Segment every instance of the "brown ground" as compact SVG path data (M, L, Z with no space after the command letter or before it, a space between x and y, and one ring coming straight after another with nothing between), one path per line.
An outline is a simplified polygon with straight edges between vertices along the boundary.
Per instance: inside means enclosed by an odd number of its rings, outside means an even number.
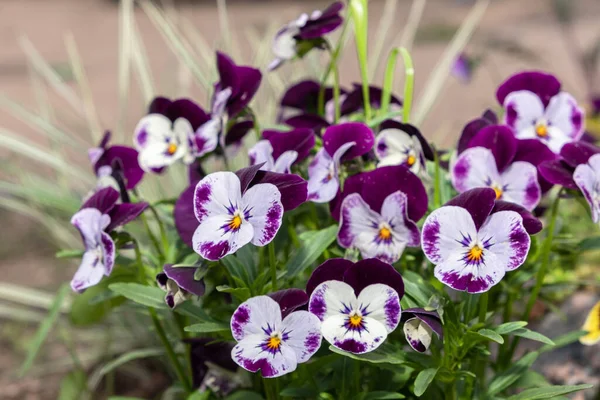
M65 70L68 60L64 42L64 34L72 31L79 47L103 129L117 125L118 17L115 2L99 0L2 0L0 4L0 93L33 109L36 105L27 70L27 61L16 39L25 34L46 59L60 72ZM550 71L561 77L565 88L583 101L593 90L600 91L600 87L591 87L583 78L573 54L573 45L566 40L550 9L551 0L496 0L491 3L469 50L479 54L492 39L515 43L538 55L538 59L522 59L497 50L488 55L469 86L465 86L453 78L449 79L422 128L426 136L435 137L438 143L447 144L458 134L464 122L480 113L484 108L495 106L494 90L501 79L523 68L537 68ZM43 236L38 227L23 218L0 213L0 281L44 287L52 286L65 275L64 269L48 268L50 249L40 250L37 245L27 245L29 237L25 233L38 232L37 236L42 243ZM444 50L443 41L430 39L456 27L469 11L468 1L428 0L422 20L419 39L413 50L417 96ZM237 1L229 6L231 26L235 27L233 34L241 38L249 25L263 30L276 21L283 22L297 16L300 12L319 8L328 1L273 1ZM23 340L0 340L0 345L13 351L0 351L0 388L10 381L10 393L0 389L0 398L50 398L57 381L41 384L39 380L15 381L11 373L21 359ZM179 77L174 56L141 10L137 9L135 15L155 76L161 83L162 93L175 95L174 84ZM578 7L573 33L578 45L587 48L600 36L600 3L596 0L569 0ZM219 42L218 15L212 1L178 3L177 8L205 37L208 43ZM53 96L52 100L63 125L87 138L86 125L76 117L65 103ZM346 84L358 80L358 69L351 50L341 62L341 81ZM32 138L36 134L28 127L0 110L0 126ZM411 1L399 0L390 37L396 37L404 27ZM131 94L129 108L134 111L127 122L127 129L131 129L145 106L136 88ZM373 35L377 28L384 2L372 0L370 22ZM13 329L13 324L0 324L0 333ZM6 161L6 152L0 151L0 161ZM377 75L380 82L381 69Z

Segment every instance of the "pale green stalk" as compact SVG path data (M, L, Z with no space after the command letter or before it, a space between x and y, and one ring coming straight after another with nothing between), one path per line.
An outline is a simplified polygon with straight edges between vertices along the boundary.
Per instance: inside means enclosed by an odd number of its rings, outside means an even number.
M424 9L426 4L426 0L413 0L408 16L406 23L402 32L401 31L401 36L399 36L394 39L394 43L399 42L401 47L403 47L410 51L414 42L414 39L423 14Z
M130 89L129 85L130 81L130 74L132 39L133 1L133 0L120 0L119 21L119 58L118 81L118 103L116 132L121 142L125 137L125 129L126 117L128 94Z
M369 84L368 61L367 51L368 45L368 4L367 0L351 0L349 6L351 15L354 25L356 47L362 81L363 96L365 119L368 122L371 118L371 108L369 96Z

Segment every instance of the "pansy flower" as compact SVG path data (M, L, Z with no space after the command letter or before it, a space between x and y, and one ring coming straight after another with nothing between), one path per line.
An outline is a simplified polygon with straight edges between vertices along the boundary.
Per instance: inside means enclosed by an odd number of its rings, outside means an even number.
M322 322L321 331L325 340L338 349L357 354L367 353L374 350L384 342L389 334L395 330L399 323L401 315L400 301L404 293L404 285L401 275L390 265L376 259L368 259L357 262L337 258L328 260L314 271L307 284L307 293L310 294L309 311L318 317Z
M232 359L241 367L251 372L261 371L262 376L266 378L275 378L293 372L299 363L305 363L319 348L322 340L321 331L321 323L316 316L307 311L295 311L283 317L280 305L269 296L258 296L249 299L240 305L233 314L231 320L231 329L234 339L238 342L231 352Z
M434 334L441 340L443 339L443 330L440 317L438 313L434 311L427 311L421 308L411 308L403 311L401 320L404 324L403 329L406 339L409 344L415 351L423 353L429 348Z
M470 147L462 152L452 164L450 168L452 183L456 190L460 193L479 187L489 187L495 190L496 198L519 204L529 210L533 210L539 202L542 194L537 175L537 168L529 162L514 160L516 155L519 142L514 136L512 131L508 126L498 125L490 125L480 130L469 143Z
M325 127L334 122L335 105L333 88L329 86L323 88L323 98L325 110L325 114L323 118L319 114L318 104L320 93L322 88L319 82L312 80L303 80L289 87L284 94L280 102L281 109L278 120L292 126L303 125L300 127ZM343 102L346 96L346 90L340 87L340 103ZM321 133L319 128L315 133Z
M139 216L147 207L148 203L131 203L117 204L119 197L119 192L110 187L98 191L85 202L77 213L72 216L71 223L81 234L85 249L81 263L71 282L71 287L75 292L80 292L99 283L103 276L109 276L114 266L115 260L115 244L110 235L111 231L120 226L127 224Z
M578 142L568 143L564 145L560 152L560 158L547 161L539 165L538 170L540 175L553 184L559 185L569 189L577 190L582 188L574 179L574 174L577 168L581 165L588 164L592 156L600 153L600 148L592 144L581 141ZM588 168L582 168L580 172L578 180L583 184L581 172L584 171L589 172ZM589 168L592 168L590 163Z
M218 103L218 98L226 98L224 107L230 118L234 117L246 108L258 90L262 78L262 74L258 69L247 66L237 66L230 57L221 52L217 52L217 68L220 80L215 85L215 92L213 98L213 103Z
M332 200L336 195L340 186L339 181L339 170L342 161L349 160L363 155L367 153L372 149L374 141L374 135L371 129L365 124L356 122L343 123L327 128L323 136L323 147L319 150L310 164L308 170L309 179L308 182L309 200L320 203Z
M507 271L514 270L524 263L530 247L530 234L538 233L542 224L522 207L515 204L496 200L495 190L488 188L479 188L464 192L430 214L423 225L421 242L424 254L435 265L434 276L448 286L456 290L471 293L480 293L488 291L502 279Z
M196 280L194 276L197 269L196 267L175 267L171 264L166 264L163 268L163 272L156 275L156 280L159 287L167 292L165 299L166 304L172 309L189 298L193 295L198 296L203 296L205 291L205 283L201 280Z
M380 131L376 138L375 145L375 153L379 161L377 166L400 165L406 165L414 174L426 174L426 159L433 160L433 152L427 141L416 127L393 120L385 120L380 126Z
M317 10L313 11L311 15L305 14L300 15L297 19L290 22L278 31L273 41L272 50L276 58L268 67L269 71L277 68L287 61L291 60L296 57L302 57L313 48L323 48L325 44L323 37L336 29L342 24L343 20L339 13L344 7L342 2L336 1L323 11Z
M109 145L111 135L110 131L106 131L101 141L98 146L88 150L89 159L98 179L99 188L110 186L119 189L117 182L112 176L118 168L126 189L129 190L135 188L142 179L144 174L138 163L138 152L134 149L130 147L117 145Z
M355 83L353 85L353 90L348 93L345 98L340 107L341 115L345 116L356 113L364 109L364 99L362 85L363 84ZM383 89L376 86L369 86L369 101L372 108L376 110L380 109L382 104L381 100L383 95ZM394 95L392 93L388 111L400 111L402 108L402 101Z
M520 139L538 139L547 145L553 152L558 154L565 143L571 142L579 139L583 132L584 110L578 106L576 101L570 94L560 91L560 83L554 76L534 71L528 71L511 76L498 89L496 95L498 100L506 110L505 117L505 123L514 129L516 137Z
M273 130L265 130L262 135L264 139L256 143L249 151L250 164L253 165L263 163L262 170L283 173L289 173L292 164L301 162L308 157L315 143L315 135L312 129L306 128L299 128L288 132Z

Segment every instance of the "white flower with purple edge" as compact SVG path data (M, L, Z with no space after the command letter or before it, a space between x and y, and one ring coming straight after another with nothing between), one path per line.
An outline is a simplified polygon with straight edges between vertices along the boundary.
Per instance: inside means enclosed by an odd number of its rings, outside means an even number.
M503 278L506 272L514 270L523 264L529 251L530 241L529 233L535 233L541 230L541 223L533 218L524 208L515 204L501 201L495 202L496 194L492 188L478 188L462 193L440 208L432 212L426 219L422 229L422 247L425 255L435 265L434 276L448 286L456 290L472 293L486 292Z
M231 330L234 338L238 343L233 349L231 354L234 361L243 368L251 372L261 371L262 376L266 378L275 378L292 372L296 369L298 364L306 362L320 347L322 338L321 331L321 324L318 318L307 311L294 311L284 317L279 304L269 296L258 296L249 299L240 305L233 314L231 320Z
M281 193L275 185L268 183L257 184L244 191L241 186L240 179L234 172L216 172L205 177L196 185L194 196L194 213L199 223L193 236L192 241L194 250L204 258L210 260L218 260L235 251L250 242L257 246L263 246L271 242L281 226L283 214L283 207L281 201Z
M401 275L390 265L376 259L366 259L356 263L343 259L330 259L316 269L307 283L307 291L310 295L309 311L317 316L322 322L321 331L325 339L336 348L356 354L366 353L374 350L382 344L390 333L394 331L399 323L401 315L400 300L404 293L404 285Z
M417 128L409 124L405 124L392 120L386 120L381 124L379 133L376 138L375 145L375 153L379 161L377 166L401 165L405 165L414 173L420 175L426 175L426 170L425 159L433 160L433 151L425 139Z

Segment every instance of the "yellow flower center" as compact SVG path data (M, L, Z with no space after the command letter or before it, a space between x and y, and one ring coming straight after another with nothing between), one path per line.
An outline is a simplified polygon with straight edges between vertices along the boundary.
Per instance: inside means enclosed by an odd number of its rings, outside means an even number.
M356 314L353 315L349 317L349 325L354 328L357 328L361 326L362 322L362 318L360 315Z
M382 227L379 231L379 238L382 240L389 240L391 237L391 230L387 227Z
M271 350L278 350L281 344L281 338L278 336L276 335L271 337L270 338L267 343L267 347Z
M229 223L229 228L232 230L238 230L242 223L242 218L237 214L236 214Z
M172 155L177 151L178 147L175 143L170 143L167 149L167 153L170 155Z
M501 198L503 194L503 190L499 187L497 186L493 186L492 188L495 192L496 196L496 200L497 200Z
M477 262L481 260L483 252L483 249L477 245L474 245L469 251L467 255L467 260L473 262Z
M412 155L409 155L407 159L407 163L409 167L410 166L414 165L416 161L416 157Z
M545 123L538 123L537 125L536 123L535 131L538 137L543 138L547 136L548 134L548 129Z

